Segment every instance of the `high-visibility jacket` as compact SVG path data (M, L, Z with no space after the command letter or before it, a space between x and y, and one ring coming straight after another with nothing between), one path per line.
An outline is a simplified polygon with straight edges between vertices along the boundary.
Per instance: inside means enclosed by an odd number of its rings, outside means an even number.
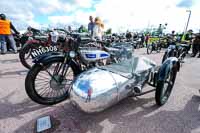
M0 20L0 35L10 35L11 33L11 25L9 20Z

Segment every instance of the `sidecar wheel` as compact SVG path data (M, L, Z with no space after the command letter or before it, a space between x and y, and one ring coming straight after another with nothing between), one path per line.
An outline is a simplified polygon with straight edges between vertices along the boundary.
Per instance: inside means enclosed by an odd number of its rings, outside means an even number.
M177 71L175 70L170 71L167 75L166 78L166 79L162 81L158 81L157 84L156 89L155 98L157 105L161 106L165 104L167 101L172 91L176 77Z
M165 54L164 53L162 60L162 64L168 57L168 53L166 51Z

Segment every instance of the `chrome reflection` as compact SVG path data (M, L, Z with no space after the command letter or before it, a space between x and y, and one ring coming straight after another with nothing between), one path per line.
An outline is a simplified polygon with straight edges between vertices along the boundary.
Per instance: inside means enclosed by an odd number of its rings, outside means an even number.
M150 60L146 58L136 57L134 57L130 59L123 62L118 63L120 64L114 64L97 68L94 68L87 71L79 75L76 80L75 80L70 94L71 98L71 102L85 112L91 113L92 112L98 112L103 110L111 106L119 101L124 98L128 96L132 93L134 86L141 86L145 83L148 78L149 75L156 65L155 64L155 63Z

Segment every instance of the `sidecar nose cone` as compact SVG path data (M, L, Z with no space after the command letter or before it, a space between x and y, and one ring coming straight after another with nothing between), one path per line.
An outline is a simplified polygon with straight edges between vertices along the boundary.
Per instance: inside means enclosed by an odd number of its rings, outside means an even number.
M111 105L112 105L118 101L118 85L128 80L125 78L119 75L110 72L105 70L97 69L99 68L95 68L81 74L75 81L72 87L70 94L71 103L76 106L80 108L82 111L90 113L93 112L98 112L103 110Z

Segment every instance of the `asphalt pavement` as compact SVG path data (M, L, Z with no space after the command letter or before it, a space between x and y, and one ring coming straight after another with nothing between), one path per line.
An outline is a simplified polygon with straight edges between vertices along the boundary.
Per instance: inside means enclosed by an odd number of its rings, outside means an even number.
M200 133L200 95L199 91L200 87L200 58L193 58L187 57L178 75L171 95L167 103L163 107L158 107L155 103L154 92L143 96L132 98L127 98L108 109L102 112L94 114L86 114L76 109L67 100L61 103L53 106L45 106L32 102L25 93L24 80L28 70L21 65L17 54L9 54L5 55L0 55L0 133L32 133L36 132L35 125L37 118L44 116L50 115L52 119L53 127L51 130L45 131L49 133ZM145 49L140 49L135 51L135 53L141 56L145 56L153 60L160 65L163 52L147 55ZM148 89L147 85L144 89Z

